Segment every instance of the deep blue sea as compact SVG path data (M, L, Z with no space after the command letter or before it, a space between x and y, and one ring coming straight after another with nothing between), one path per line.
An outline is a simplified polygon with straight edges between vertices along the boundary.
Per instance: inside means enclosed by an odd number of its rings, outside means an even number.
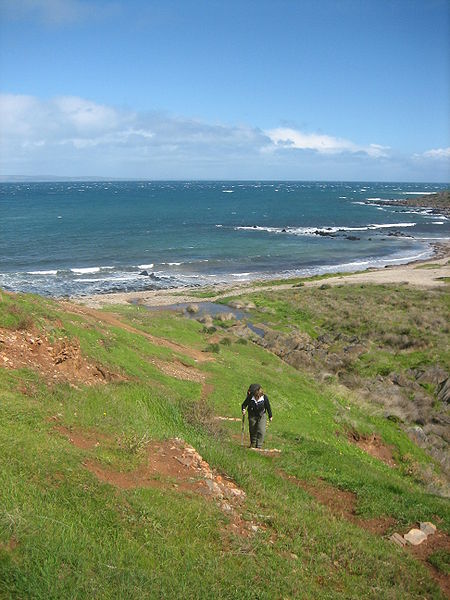
M146 181L116 182L0 183L0 287L10 290L32 292L57 296L140 290L231 282L278 276L284 277L339 271L361 270L368 267L398 264L431 256L431 242L450 238L450 220L429 210L386 205L385 200L398 200L415 194L430 193L445 188L446 184L359 183L345 182L152 182Z

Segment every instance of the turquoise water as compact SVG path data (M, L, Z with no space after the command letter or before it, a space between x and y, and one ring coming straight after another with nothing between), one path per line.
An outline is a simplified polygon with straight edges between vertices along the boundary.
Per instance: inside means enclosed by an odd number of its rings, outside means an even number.
M426 210L384 205L383 200L400 200L410 194L435 191L445 188L445 184L282 182L134 182L0 183L0 287L16 291L29 291L58 296L197 285L279 276L306 275L341 270L351 270L404 262L430 255L430 242L450 237L450 220Z

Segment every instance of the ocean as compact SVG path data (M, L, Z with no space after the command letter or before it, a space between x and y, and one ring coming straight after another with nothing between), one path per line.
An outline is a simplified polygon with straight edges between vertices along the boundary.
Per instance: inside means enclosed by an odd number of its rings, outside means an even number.
M399 264L432 256L431 242L450 238L450 220L429 210L388 205L384 202L445 189L446 184L323 182L229 182L74 181L41 183L0 183L0 287L10 291L32 292L55 297L203 285L278 277L302 276Z

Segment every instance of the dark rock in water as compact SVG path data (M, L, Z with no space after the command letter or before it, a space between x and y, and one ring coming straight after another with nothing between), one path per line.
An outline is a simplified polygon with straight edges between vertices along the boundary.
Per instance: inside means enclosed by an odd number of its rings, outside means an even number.
M359 241L360 239L359 237L350 235L346 235L345 238L351 241Z
M157 276L156 276L154 272L152 272L149 276L152 280L157 281L161 281L161 278Z
M333 233L329 231L315 230L313 233L313 234L321 236L327 236L331 237L335 235Z
M233 313L229 312L222 312L224 313L219 313L216 315L216 319L222 322L226 322L231 321L236 319L235 315Z
M140 272L139 275L145 276L149 276L149 274L147 270L144 270Z
M285 234L286 230L285 227L284 229L283 227L282 232L284 232Z
M372 241L373 239L374 238L370 237L369 236L368 241Z
M257 227L257 225L253 225L252 227L256 229Z
M387 235L391 237L409 237L404 233L400 231L395 231L393 232L389 232Z

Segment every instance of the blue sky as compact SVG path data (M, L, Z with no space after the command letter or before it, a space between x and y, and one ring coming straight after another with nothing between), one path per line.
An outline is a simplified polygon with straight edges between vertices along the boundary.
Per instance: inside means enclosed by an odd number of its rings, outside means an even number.
M449 89L449 3L445 0L169 0L163 1L1 0L0 81L1 175L113 176L134 178L323 179L429 181L449 181L450 152Z

